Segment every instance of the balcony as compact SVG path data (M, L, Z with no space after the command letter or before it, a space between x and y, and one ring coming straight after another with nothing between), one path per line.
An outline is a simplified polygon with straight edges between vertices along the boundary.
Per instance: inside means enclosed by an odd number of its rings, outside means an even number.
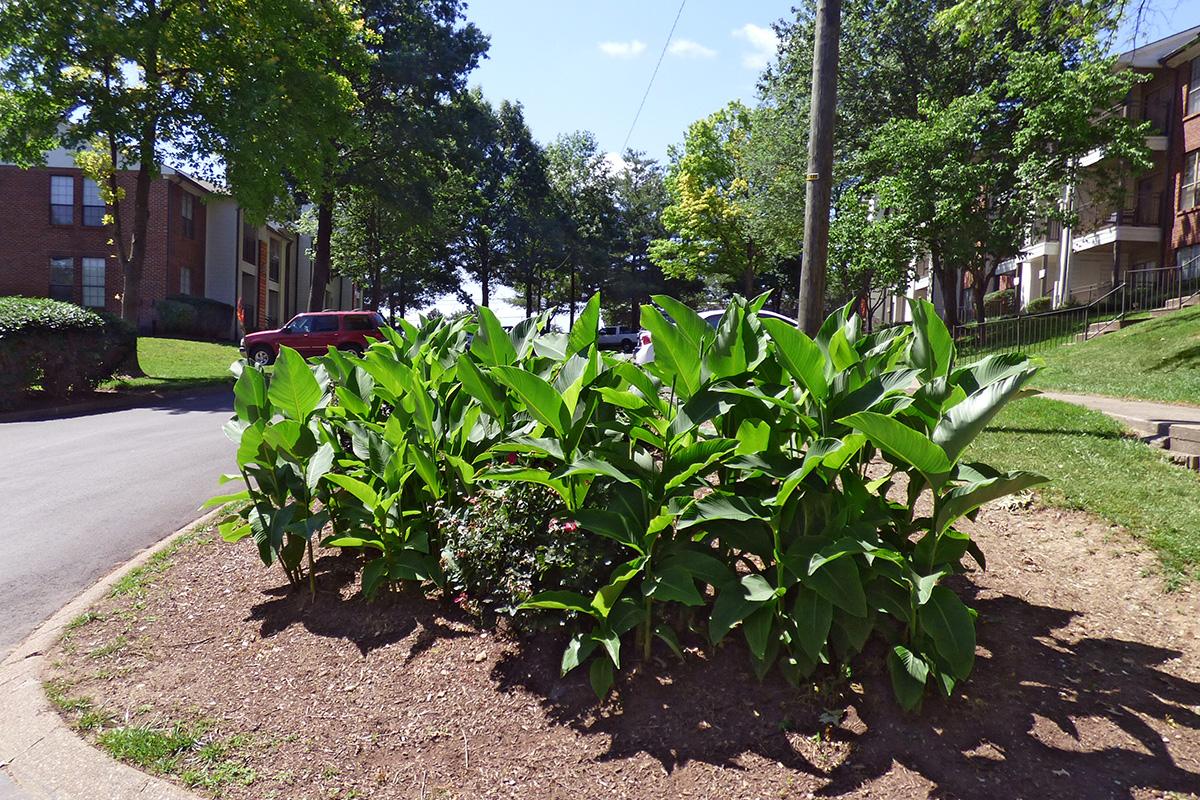
M1072 252L1082 252L1119 242L1132 242L1155 243L1161 241L1162 234L1160 226L1164 193L1160 192L1150 192L1139 196L1134 208L1121 210L1104 215L1096 213L1097 209L1081 209L1081 217L1089 223L1080 227L1088 231L1072 239Z
M1173 106L1169 99L1150 98L1140 102L1127 102L1116 107L1105 116L1119 116L1135 122L1149 122L1151 128L1146 137L1145 142L1148 149L1154 152L1166 152L1168 144L1168 137L1173 119ZM1081 167L1087 167L1102 161L1106 154L1101 147L1085 155L1079 162Z

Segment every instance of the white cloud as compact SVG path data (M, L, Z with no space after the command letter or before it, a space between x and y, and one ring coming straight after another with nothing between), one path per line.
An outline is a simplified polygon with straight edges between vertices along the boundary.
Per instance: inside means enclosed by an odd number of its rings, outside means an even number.
M778 37L773 29L756 25L752 23L748 23L732 31L732 36L745 41L751 49L742 55L742 62L745 67L756 70L764 69L777 52L779 41Z
M686 58L701 58L706 59L715 57L718 52L697 42L685 39L678 39L670 44L668 51L671 55Z
M610 174L615 177L624 173L628 168L628 164L620 153L612 151L607 151L603 157L604 162Z
M638 57L646 48L646 43L635 39L627 42L620 42L608 41L599 43L598 48L603 54L612 58L625 59L632 59Z

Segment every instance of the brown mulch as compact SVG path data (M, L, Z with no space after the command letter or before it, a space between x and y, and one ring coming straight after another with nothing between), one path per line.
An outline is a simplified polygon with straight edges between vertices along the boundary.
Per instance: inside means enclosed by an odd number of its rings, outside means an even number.
M219 789L228 798L811 798L1183 798L1200 791L1200 592L1191 586L1165 594L1153 559L1122 533L1085 515L1012 505L985 509L973 529L990 567L956 586L979 611L979 654L974 675L949 702L931 697L919 715L906 715L895 706L877 651L859 660L848 682L832 678L800 692L773 677L756 683L741 644L733 639L710 657L696 649L684 664L665 658L622 678L616 702L597 708L582 671L558 679L559 640L547 636L523 642L481 629L453 605L399 594L369 605L358 598L351 562L341 555L320 560L318 600L287 589L278 571L262 569L251 546L229 546L207 536L176 554L175 563L141 599L113 598L97 607L103 617L72 632L54 654L56 675L115 715L113 724L157 725L180 720L211 719L214 737L246 736L235 755L256 771L253 784ZM106 655L104 647L123 636L128 644Z

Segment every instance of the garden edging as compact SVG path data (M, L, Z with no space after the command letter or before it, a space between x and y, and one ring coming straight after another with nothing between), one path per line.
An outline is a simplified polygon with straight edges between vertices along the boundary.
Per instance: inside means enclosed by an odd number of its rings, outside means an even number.
M0 664L0 720L0 768L30 800L89 800L100 797L110 800L197 800L198 796L177 786L120 763L87 743L69 728L47 700L42 685L46 651L59 640L69 622L106 596L127 572L143 564L193 528L207 523L221 511L217 509L204 515L136 555L63 607L16 647Z

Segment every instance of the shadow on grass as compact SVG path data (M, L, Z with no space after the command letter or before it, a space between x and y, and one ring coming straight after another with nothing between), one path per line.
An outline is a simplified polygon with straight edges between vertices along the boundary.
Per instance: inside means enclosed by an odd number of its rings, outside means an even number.
M1194 368L1200 365L1200 344L1185 349L1165 358L1161 359L1156 363L1147 367L1147 371L1175 371L1181 369Z
M820 735L821 695L792 689L773 675L760 684L747 669L748 659L739 642L720 648L710 661L697 657L623 678L616 707L597 709L582 669L561 680L556 675L561 642L532 639L496 667L493 677L502 690L525 689L539 697L549 720L610 741L602 760L618 760L645 752L670 772L692 761L742 771L741 757L752 752L823 783L819 797L855 793L900 765L934 784L933 797L1015 799L1037 797L1131 798L1139 787L1187 793L1200 785L1195 763L1178 763L1149 720L1195 735L1200 728L1200 684L1172 676L1161 668L1181 652L1105 636L1072 641L1063 631L1078 613L1003 595L974 601L980 613L979 640L986 653L978 659L973 677L948 702L931 696L920 714L906 714L896 705L877 642L855 662L855 679L862 682L865 693L848 698L866 732L834 728L833 737L851 743L847 759L828 771L814 764L794 743Z
M1032 427L1000 426L984 428L985 432L993 434L1011 434L1041 436L1080 436L1112 441L1129 440L1138 438L1132 434L1090 430L1068 429L1044 427Z

